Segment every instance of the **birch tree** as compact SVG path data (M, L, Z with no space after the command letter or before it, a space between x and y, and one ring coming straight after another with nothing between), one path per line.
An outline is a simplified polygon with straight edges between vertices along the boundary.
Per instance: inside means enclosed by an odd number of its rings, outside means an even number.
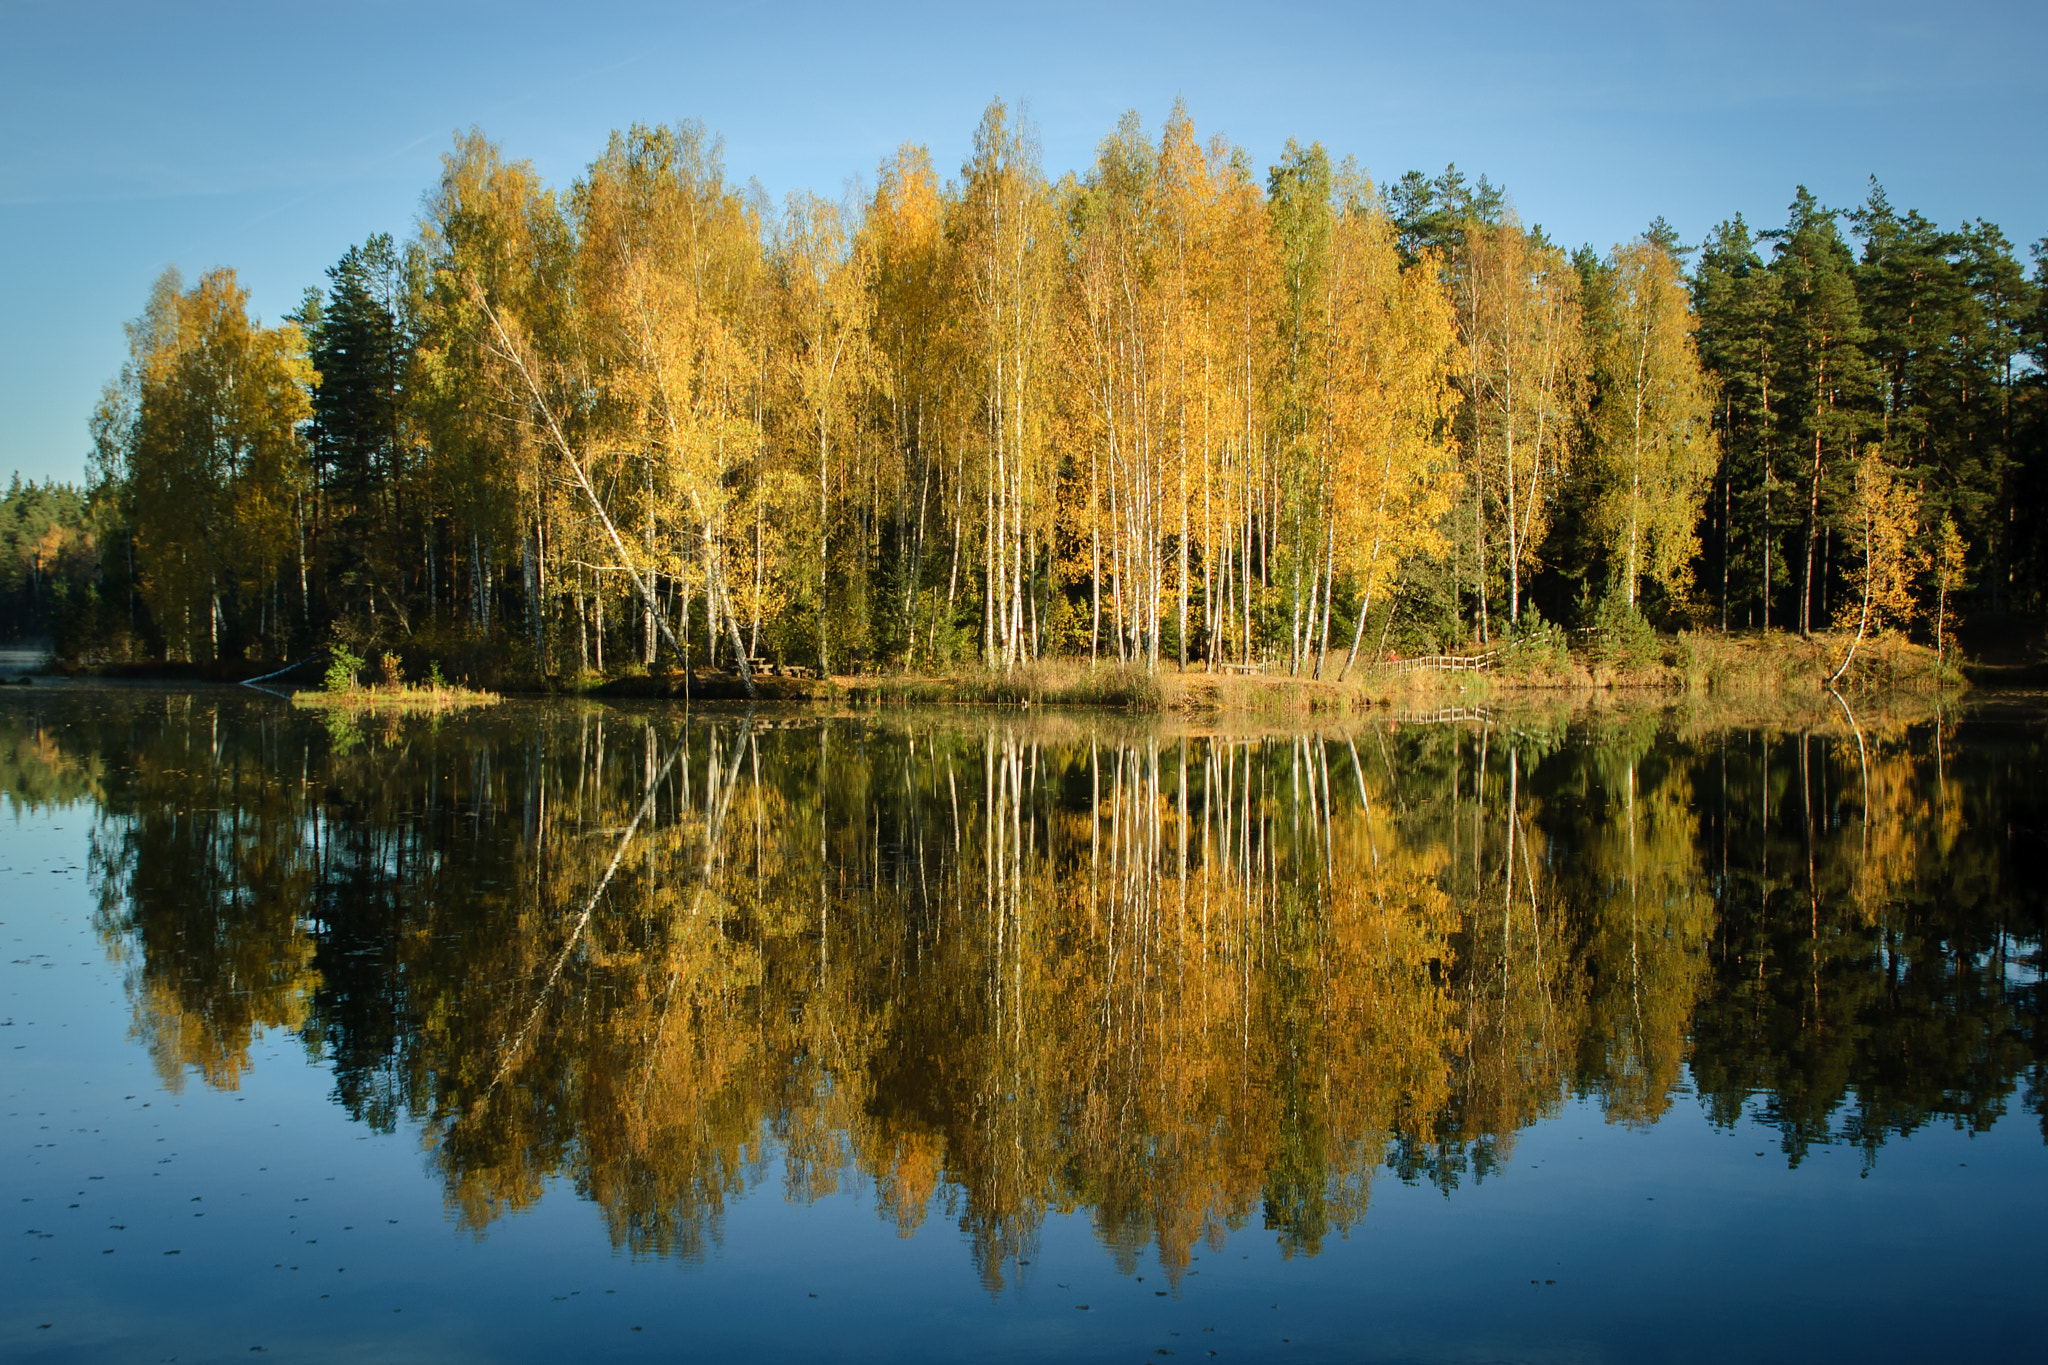
M1454 315L1431 257L1403 271L1393 224L1366 184L1353 188L1334 226L1330 293L1328 433L1336 568L1350 579L1359 601L1352 638L1340 679L1354 666L1371 606L1398 578L1406 561L1445 549L1441 526L1455 493L1455 461L1446 441L1446 419L1456 396L1450 380L1457 350ZM1326 606L1322 645L1326 649L1329 611Z
M1466 232L1459 265L1462 373L1469 406L1467 415L1476 571L1482 621L1488 585L1486 549L1490 540L1501 544L1497 565L1506 577L1509 621L1519 623L1526 575L1534 569L1555 500L1555 486L1562 480L1571 457L1571 439L1584 406L1585 351L1576 276L1562 252L1523 229L1510 212L1492 224L1473 224Z
M1602 338L1600 365L1603 392L1598 425L1601 488L1595 520L1607 554L1611 580L1632 610L1637 606L1640 586L1646 581L1660 585L1674 600L1683 599L1690 585L1691 561L1697 549L1696 528L1718 455L1713 427L1713 387L1700 364L1687 288L1678 260L1668 245L1645 235L1612 251L1608 264L1607 334Z
M998 100L984 112L949 228L957 254L963 317L963 369L976 403L974 440L978 448L983 499L984 660L1007 669L1038 652L1041 552L1050 549L1050 516L1056 502L1047 433L1052 281L1058 251L1050 197L1030 134Z
M788 341L784 355L793 383L794 404L815 473L817 649L821 676L829 676L831 599L830 595L835 443L845 443L851 394L864 380L869 369L868 344L873 305L871 290L872 261L847 230L836 207L809 194L797 194L787 204L777 256Z

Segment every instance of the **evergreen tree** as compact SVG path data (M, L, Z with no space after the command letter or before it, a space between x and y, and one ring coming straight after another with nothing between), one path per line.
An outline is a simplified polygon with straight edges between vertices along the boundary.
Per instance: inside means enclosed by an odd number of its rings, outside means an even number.
M1449 266L1463 246L1470 226L1498 226L1507 208L1506 192L1481 175L1476 183L1469 183L1452 163L1433 179L1414 169L1407 172L1388 190L1389 210L1396 229L1397 242L1405 264L1414 265L1425 252L1434 252L1442 265Z
M2033 306L2022 314L2018 330L2027 363L2018 369L2009 393L2016 462L2007 483L2004 512L1998 520L2005 552L1998 570L2007 599L2017 605L2037 610L2048 590L2048 237L2031 245L2035 266L2031 282Z
M1870 353L1879 373L1882 435L1889 458L1927 488L1929 525L1948 515L1980 564L2004 557L1999 522L2014 454L2011 400L2023 321L2032 290L1999 229L1983 222L1944 232L1917 213L1895 214L1882 188L1873 180L1869 201L1853 217L1865 247L1858 270L1859 291L1871 332Z
M1720 446L1720 464L1706 511L1709 522L1710 589L1717 593L1721 628L1728 629L1732 620L1768 629L1774 579L1783 577L1783 554L1774 554L1772 420L1777 328L1781 311L1780 279L1765 267L1748 226L1740 215L1717 226L1704 245L1691 283L1703 365L1718 381L1713 419Z
M389 235L379 234L351 249L328 271L329 288L308 331L310 359L321 379L312 394L311 449L319 501L313 535L324 563L323 587L336 596L317 605L322 614L387 610L402 598L396 534L402 515L401 494L407 474L401 432L406 373L414 343L404 319L406 300L400 260Z
M1798 630L1805 635L1826 615L1827 549L1821 544L1831 506L1823 500L1837 491L1831 476L1853 459L1862 442L1882 434L1871 420L1877 379L1863 347L1870 337L1856 291L1855 262L1839 231L1836 211L1824 208L1802 185L1792 203L1787 227L1774 233L1773 272L1779 276L1782 299L1778 387L1785 400L1775 425L1787 452L1788 474L1795 479L1804 523L1800 537L1795 618Z

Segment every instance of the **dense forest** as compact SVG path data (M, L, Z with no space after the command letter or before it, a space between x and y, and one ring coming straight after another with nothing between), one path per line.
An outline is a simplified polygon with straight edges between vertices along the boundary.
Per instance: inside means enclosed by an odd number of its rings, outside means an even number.
M1176 109L1155 141L1128 115L1082 175L1048 176L1028 129L994 103L952 181L908 144L840 204L799 192L778 205L727 175L716 139L696 124L622 131L566 190L473 132L455 143L408 242L377 235L347 253L289 317L264 325L231 270L161 278L129 331L130 358L94 413L88 489L16 486L1 509L6 626L83 659L295 660L337 645L447 660L469 675L540 680L648 668L738 668L765 658L835 671L1011 664L1054 655L1204 668L1246 662L1335 677L1387 649L1450 648L1568 627L1815 631L1842 623L1939 635L1954 610L2034 610L2047 590L2046 242L2029 275L1996 225L1949 229L1893 207L1875 180L1861 207L1831 209L1800 189L1777 228L1731 219L1691 246L1660 220L1611 250L1568 249L1521 222L1502 188L1449 170L1376 183L1352 162L1292 142L1266 171Z

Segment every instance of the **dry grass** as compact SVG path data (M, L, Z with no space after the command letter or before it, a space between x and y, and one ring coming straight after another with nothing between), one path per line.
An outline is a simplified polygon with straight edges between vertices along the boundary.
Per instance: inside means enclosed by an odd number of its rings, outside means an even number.
M1688 689L1719 694L1764 695L1809 693L1824 690L1850 652L1853 633L1839 632L1803 637L1790 633L1726 635L1710 632L1680 633L1669 655L1669 665ZM1834 684L1835 690L1851 695L1871 695L1894 691L1943 691L1963 684L1958 671L1929 649L1894 634L1866 639L1856 648L1849 667Z
M1142 712L1226 713L1269 716L1340 715L1386 707L1468 703L1488 697L1495 686L1486 674L1418 672L1401 675L1357 674L1343 683L1277 673L1208 672L1166 665L1155 675L1137 665L1051 660L1020 665L1012 670L915 676L884 675L835 678L834 686L853 705L992 705L1095 708Z
M1357 668L1345 682L1334 681L1343 656L1327 659L1324 679L1290 675L1281 667L1268 672L1182 670L1165 664L1156 675L1136 665L1052 659L1019 665L1009 670L964 670L947 674L841 676L830 681L831 689L853 707L962 705L1072 708L1274 717L1338 717L1386 709L1408 712L1500 704L1511 698L1627 692L1756 699L1783 696L1804 704L1829 697L1824 685L1848 648L1849 636L1679 634L1633 655L1596 649L1567 655L1560 649L1506 653L1499 667L1483 672ZM1873 698L1895 691L1938 692L1963 685L1960 675L1925 649L1896 636L1865 641L1836 689L1851 697Z
M1008 670L966 671L943 675L865 675L834 678L833 686L855 704L867 702L886 705L1004 705L1102 708L1154 712L1167 705L1161 677L1134 666L1107 664L1092 667L1081 661L1044 660L1021 664Z

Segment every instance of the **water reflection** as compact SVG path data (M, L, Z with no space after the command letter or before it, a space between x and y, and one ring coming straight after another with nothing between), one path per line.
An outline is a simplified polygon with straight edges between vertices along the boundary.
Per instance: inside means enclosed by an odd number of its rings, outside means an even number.
M20 802L90 800L101 811L92 851L99 934L126 958L135 1032L167 1085L237 1086L260 1030L287 1028L332 1069L338 1102L376 1129L418 1124L453 1209L478 1235L564 1177L601 1210L615 1244L637 1254L693 1257L716 1241L728 1203L775 1172L798 1201L862 1180L903 1236L936 1217L958 1223L990 1288L1002 1286L1050 1213L1083 1210L1126 1269L1151 1247L1173 1277L1232 1228L1261 1223L1302 1255L1364 1218L1376 1179L1427 1180L1449 1192L1506 1164L1517 1133L1577 1095L1594 1095L1615 1123L1655 1123L1688 1084L1722 1124L1761 1115L1796 1164L1816 1142L1854 1142L1872 1162L1887 1139L1935 1121L1985 1129L2015 1101L2048 1118L2041 1031L2041 860L2041 731L2033 725L1698 729L1656 712L1597 722L1492 718L1273 735L1075 719L814 719L526 705L477 721L328 728L258 698L112 693L11 702L0 714L0 786Z

